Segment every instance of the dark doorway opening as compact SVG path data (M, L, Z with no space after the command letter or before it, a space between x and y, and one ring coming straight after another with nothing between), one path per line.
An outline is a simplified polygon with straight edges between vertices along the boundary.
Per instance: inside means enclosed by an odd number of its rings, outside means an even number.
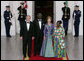
M52 18L52 23L53 21L53 1L35 1L35 19L37 17L37 13L42 13L44 21L45 22L46 22L46 18L47 16L51 16Z

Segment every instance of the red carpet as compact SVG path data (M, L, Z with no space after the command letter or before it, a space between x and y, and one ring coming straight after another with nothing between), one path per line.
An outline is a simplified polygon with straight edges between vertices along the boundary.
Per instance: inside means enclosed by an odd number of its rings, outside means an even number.
M36 55L38 56L33 56L34 52L34 40L32 40L32 47L31 58L30 56L29 60L62 60L62 58L51 58L43 57ZM67 60L69 60L67 54L66 52ZM23 59L24 61L24 58Z

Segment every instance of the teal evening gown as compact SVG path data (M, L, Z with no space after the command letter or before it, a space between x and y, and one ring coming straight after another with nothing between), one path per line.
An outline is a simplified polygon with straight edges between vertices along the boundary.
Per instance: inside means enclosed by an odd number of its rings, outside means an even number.
M48 24L45 24L44 31L45 40L43 42L40 54L40 56L47 57L54 57L53 45L51 44L53 44L52 40L52 36L54 29L54 25L52 23L50 27Z

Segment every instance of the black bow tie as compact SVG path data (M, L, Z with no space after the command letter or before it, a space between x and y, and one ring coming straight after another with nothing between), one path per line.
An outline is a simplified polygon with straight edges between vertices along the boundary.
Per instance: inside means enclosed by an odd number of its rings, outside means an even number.
M30 22L26 22L29 23L30 25Z

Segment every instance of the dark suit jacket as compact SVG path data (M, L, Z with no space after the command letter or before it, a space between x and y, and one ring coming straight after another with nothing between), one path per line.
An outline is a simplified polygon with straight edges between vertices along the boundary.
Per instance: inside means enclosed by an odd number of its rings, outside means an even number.
M66 7L62 7L63 14L62 19L63 20L69 20L70 18L70 9L71 8L67 7L67 14L68 14L66 19L65 17L65 11Z
M27 15L27 11L24 7L22 10L24 11L22 11L23 15L23 18L21 18L21 5L19 8L18 6L19 15L18 20L24 20L24 22Z
M34 27L34 36L36 37L43 36L44 25L44 21L42 19L42 25L40 30L38 19L37 21L37 19L33 21Z
M32 22L30 22L29 32L27 29L27 25L25 20L23 23L23 24L20 35L21 36L23 37L23 41L24 40L32 39L32 36L34 36L34 30Z

